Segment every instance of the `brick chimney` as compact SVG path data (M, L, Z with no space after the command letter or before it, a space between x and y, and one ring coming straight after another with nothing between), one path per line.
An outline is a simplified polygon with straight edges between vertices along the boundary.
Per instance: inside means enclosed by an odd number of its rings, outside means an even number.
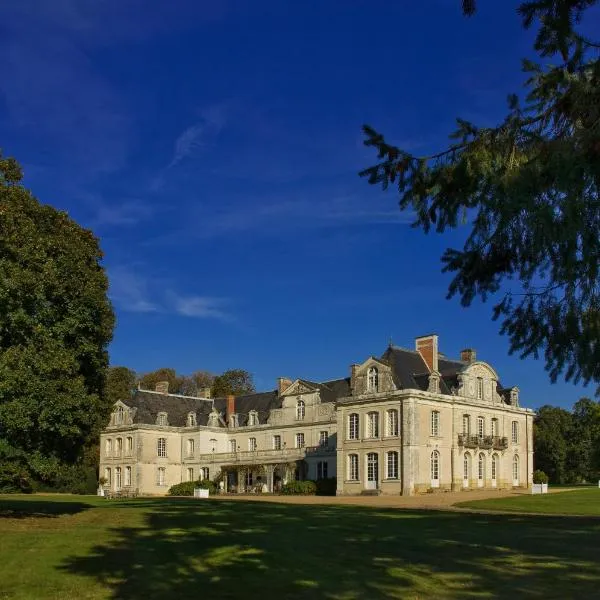
M288 387L292 385L293 381L288 378L283 377L279 377L277 380L277 384L278 394L281 395Z
M475 362L476 358L476 353L475 349L467 348L460 351L460 357L461 361L469 363Z
M229 419L232 414L235 414L235 396L233 395L228 395L227 398L227 407L226 411L227 422L229 422Z
M156 383L155 387L155 391L162 394L168 394L169 392L169 382L167 381L160 381Z
M438 336L434 334L418 337L415 339L416 350L421 356L427 365L430 372L438 372Z

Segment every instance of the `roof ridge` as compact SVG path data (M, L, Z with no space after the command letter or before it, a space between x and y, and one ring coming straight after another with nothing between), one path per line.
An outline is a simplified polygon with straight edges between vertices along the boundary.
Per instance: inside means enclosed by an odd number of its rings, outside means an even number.
M195 396L190 396L179 394L175 394L169 393L165 394L162 392L158 392L155 390L148 390L141 388L139 388L135 391L154 394L161 396L165 396L179 398L183 398L197 400L202 400L212 402L215 400L212 398L201 397Z

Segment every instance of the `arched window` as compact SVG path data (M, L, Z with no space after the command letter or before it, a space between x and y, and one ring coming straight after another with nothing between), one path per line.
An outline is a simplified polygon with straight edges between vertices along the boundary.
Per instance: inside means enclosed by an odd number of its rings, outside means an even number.
M431 455L431 487L439 487L440 471L440 456L438 451L434 450Z
M431 411L431 435L436 437L440 435L440 415L439 411Z
M366 437L371 438L375 438L379 437L379 413L374 411L367 414L367 433Z
M120 425L124 423L125 419L124 418L124 409L122 406L118 406L115 412L115 423L116 425Z
M132 472L132 468L130 466L126 466L128 467L125 467L125 476L124 485L127 487L131 486L132 482L132 478L131 476Z
M478 486L483 487L485 479L485 455L481 452L478 457Z
M375 367L370 367L368 370L367 389L371 392L378 392L378 369Z
M352 481L357 481L359 478L359 458L357 454L349 454L348 457L348 479Z
M398 451L391 451L387 453L386 468L386 479L398 479Z
M512 467L513 473L513 486L519 486L520 482L520 478L519 459L518 455L515 455L513 459Z
M387 430L386 435L391 436L398 436L399 431L398 424L398 412L395 408L387 411Z
M519 443L519 425L517 421L512 421L512 425L511 432L512 443L515 444Z
M492 484L495 488L497 482L498 474L498 470L499 458L497 454L492 455L491 470L491 476Z
M296 406L296 419L299 420L303 420L305 417L305 405L304 401L300 400L298 400Z
M355 440L359 439L359 415L355 413L349 415L348 422L348 439Z
M469 487L471 476L471 456L467 451L464 455L463 464L463 487Z
M254 426L258 424L258 416L256 412L257 411L252 411L249 413L248 424L250 426Z

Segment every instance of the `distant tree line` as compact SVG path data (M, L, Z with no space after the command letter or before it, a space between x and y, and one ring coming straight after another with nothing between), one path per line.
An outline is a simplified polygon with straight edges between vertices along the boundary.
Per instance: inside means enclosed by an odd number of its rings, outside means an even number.
M248 371L241 369L229 369L218 375L202 370L195 371L190 375L182 375L177 373L175 369L166 367L138 375L135 371L123 366L113 366L108 369L106 381L106 393L111 402L124 401L131 397L138 387L148 390L154 390L158 382L167 381L169 385L169 393L191 396L203 396L209 393L211 397L223 397L229 395L242 395L254 393L255 389L252 376Z
M575 403L572 410L546 405L538 409L534 424L534 460L535 468L544 471L549 477L551 483L571 483L594 482L600 480L600 403L584 397Z

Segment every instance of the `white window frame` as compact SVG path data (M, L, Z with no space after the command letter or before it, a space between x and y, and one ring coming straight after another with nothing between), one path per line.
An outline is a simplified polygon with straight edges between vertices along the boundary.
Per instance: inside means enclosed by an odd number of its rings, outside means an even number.
M433 450L430 456L430 465L431 485L432 488L439 487L441 467L440 462L440 454L438 450Z
M478 377L477 380L476 384L477 388L477 399L479 400L483 400L484 394L484 380L482 377Z
M115 425L120 425L124 424L125 419L124 418L124 414L125 412L123 407L122 406L118 406L115 412L115 416L114 419Z
M186 455L188 457L193 457L195 453L195 441L193 438L189 438L188 440L187 438Z
M276 450L281 450L282 448L282 439L280 434L277 434L273 435L273 449Z
M348 417L348 440L359 440L359 432L360 418L358 413L351 413Z
M513 444L518 444L519 442L519 425L518 421L514 420L511 424L511 440Z
M156 423L159 426L167 426L168 424L168 416L166 412L159 412L157 416Z
M166 485L166 468L164 467L158 467L157 472L157 485L162 487Z
M499 458L498 454L493 454L491 461L491 478L492 486L496 488L498 476Z
M478 416L477 419L477 434L480 439L484 437L485 437L485 418L482 416Z
M109 467L105 467L104 472L104 476L107 481L106 480L106 485L110 487L112 484L112 469Z
M329 432L325 430L319 432L319 446L327 446L329 441Z
M127 456L131 456L133 453L133 437L129 435L126 439L125 452Z
M486 467L485 460L485 456L483 453L479 453L478 458L478 487L483 487L485 483Z
M470 415L464 414L463 416L463 420L462 429L463 435L470 435L471 431L471 419Z
M189 482L193 482L194 480L194 471L193 467L188 467L187 470L187 481Z
M236 439L231 439L229 442L229 444L230 452L235 453L237 452L237 446Z
M131 466L127 466L125 467L124 486L129 488L132 484L132 470Z
M117 437L115 441L115 456L117 457L121 457L123 452L123 440L121 437Z
M470 452L465 452L463 459L463 487L468 488L470 485L472 465L472 460Z
M399 424L398 409L389 409L386 413L386 418L387 436L393 437L397 437L399 434Z
M377 393L379 390L379 372L376 366L370 366L367 372L367 389L369 392L373 392Z
M398 479L398 462L399 456L397 451L390 451L386 453L386 479Z
M512 468L513 486L520 486L520 460L519 455L515 454L512 461Z
M256 426L258 423L258 419L257 414L254 410L249 413L248 424L250 426Z
M373 439L379 438L379 411L371 411L367 413L367 424L366 438Z
M255 437L252 437L248 438L248 450L251 451L256 451L257 449L257 440Z
M108 438L105 441L105 456L108 457L112 456L112 450L113 448L112 439Z
M498 437L499 425L498 419L494 417L494 418L491 419L491 435L494 437Z
M431 430L430 435L434 437L439 437L440 433L440 412L437 410L431 410Z
M206 480L210 479L210 471L209 467L202 467L200 470L200 480Z
M167 456L167 442L166 438L162 437L160 437L157 441L157 456L160 458L166 458Z
M115 470L115 490L117 491L121 489L122 489L122 471L121 467L116 467Z
M295 434L295 447L299 449L305 447L305 437L303 432L299 432Z
M358 454L348 454L348 471L347 475L349 481L359 481L359 458Z
M296 420L303 420L305 419L306 407L305 403L303 400L299 399L296 404Z

